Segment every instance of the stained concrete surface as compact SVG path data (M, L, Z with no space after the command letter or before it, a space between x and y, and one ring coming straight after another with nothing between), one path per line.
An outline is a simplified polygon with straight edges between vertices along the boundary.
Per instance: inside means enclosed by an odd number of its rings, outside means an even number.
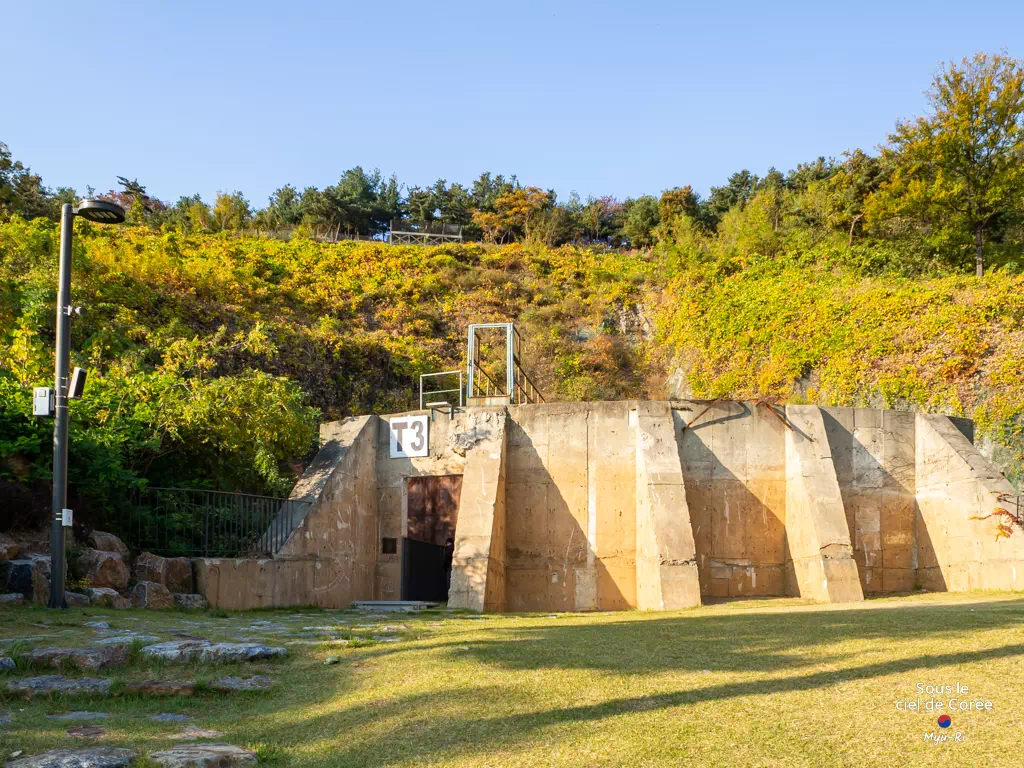
M622 402L466 407L453 414L423 411L430 419L429 455L417 458L390 458L388 417L364 416L322 426L325 446L292 495L313 501L311 510L273 558L199 562L197 569L200 591L215 605L237 608L310 603L341 608L354 600L400 598L401 552L383 553L382 538L401 539L409 533L408 478L462 475L451 604L480 610L561 611L679 608L713 597L800 595L833 602L863 599L863 595L914 589L1021 588L1024 581L1023 537L996 539L998 519L991 516L998 494L1013 489L973 447L971 422L885 410L692 401Z

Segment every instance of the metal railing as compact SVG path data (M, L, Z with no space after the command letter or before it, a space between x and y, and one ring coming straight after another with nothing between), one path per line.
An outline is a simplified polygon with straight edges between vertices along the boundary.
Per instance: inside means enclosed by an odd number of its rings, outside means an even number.
M148 551L162 556L233 557L271 555L279 550L296 526L310 511L313 502L247 494L196 489L151 487L136 495L122 515L120 531L128 546L137 551Z
M506 397L510 403L517 405L545 402L545 399L523 368L520 355L521 337L513 323L481 323L469 325L467 354L468 370L467 397ZM484 356L479 339L480 331L500 332L505 338L505 357L503 374L492 375L483 368ZM497 363L494 355L490 355L489 360ZM501 378L505 378L505 384L498 384Z
M425 397L431 397L439 395L446 395L452 393L458 393L458 406L463 407L463 376L461 370L453 370L440 372L424 374L420 374L419 387L419 410L424 409ZM446 389L424 390L424 379L444 376L458 376L458 389ZM448 405L455 405L445 400L443 404Z

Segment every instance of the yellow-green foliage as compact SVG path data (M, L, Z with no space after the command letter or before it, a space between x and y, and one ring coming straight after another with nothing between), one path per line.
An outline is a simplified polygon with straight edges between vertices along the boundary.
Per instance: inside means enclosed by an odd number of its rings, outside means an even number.
M154 483L281 491L290 487L297 464L313 447L317 421L357 413L394 411L414 407L418 374L462 366L467 323L517 319L527 344L524 355L530 374L549 398L616 398L646 395L646 353L618 332L620 316L632 318L651 264L639 255L565 247L553 250L517 245L494 249L475 244L430 248L366 243L323 244L303 237L284 241L248 235L157 233L142 227L102 228L76 222L74 300L89 310L72 324L72 363L91 369L86 399L73 404L72 487L104 503L144 477ZM48 422L28 417L30 387L51 381L56 270L57 226L44 220L0 222L0 481L43 484L49 469Z
M864 276L836 264L821 251L819 260L807 260L805 254L755 259L742 270L721 272L718 265L695 261L682 268L669 283L659 336L690 372L691 388L697 397L775 397L782 401L803 400L823 404L918 408L976 418L978 430L1020 450L1024 404L1024 276L995 271L980 279L960 275L917 279L897 276Z

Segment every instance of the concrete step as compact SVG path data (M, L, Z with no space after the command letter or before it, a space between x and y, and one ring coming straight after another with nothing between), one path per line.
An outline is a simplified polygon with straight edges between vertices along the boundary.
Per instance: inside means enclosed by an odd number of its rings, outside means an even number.
M351 605L355 608L362 610L387 611L413 611L439 607L442 604L438 602L418 601L405 601L396 600L392 601L353 601Z

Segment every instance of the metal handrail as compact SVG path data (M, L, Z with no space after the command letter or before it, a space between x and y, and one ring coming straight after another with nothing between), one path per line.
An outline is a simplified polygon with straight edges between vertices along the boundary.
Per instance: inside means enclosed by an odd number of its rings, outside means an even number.
M459 395L459 407L463 407L463 375L461 369L424 374L420 374L419 403L419 409L424 410L424 395L430 395L447 394L453 392L458 391ZM444 376L447 375L458 375L459 381L459 390L447 389L428 391L424 391L424 378Z
M483 393L481 396L490 397L492 388L494 392L499 392L500 388L495 379L477 362L475 367L483 376L485 378L488 385L486 389L482 388L479 382L475 380L474 385L476 392Z

